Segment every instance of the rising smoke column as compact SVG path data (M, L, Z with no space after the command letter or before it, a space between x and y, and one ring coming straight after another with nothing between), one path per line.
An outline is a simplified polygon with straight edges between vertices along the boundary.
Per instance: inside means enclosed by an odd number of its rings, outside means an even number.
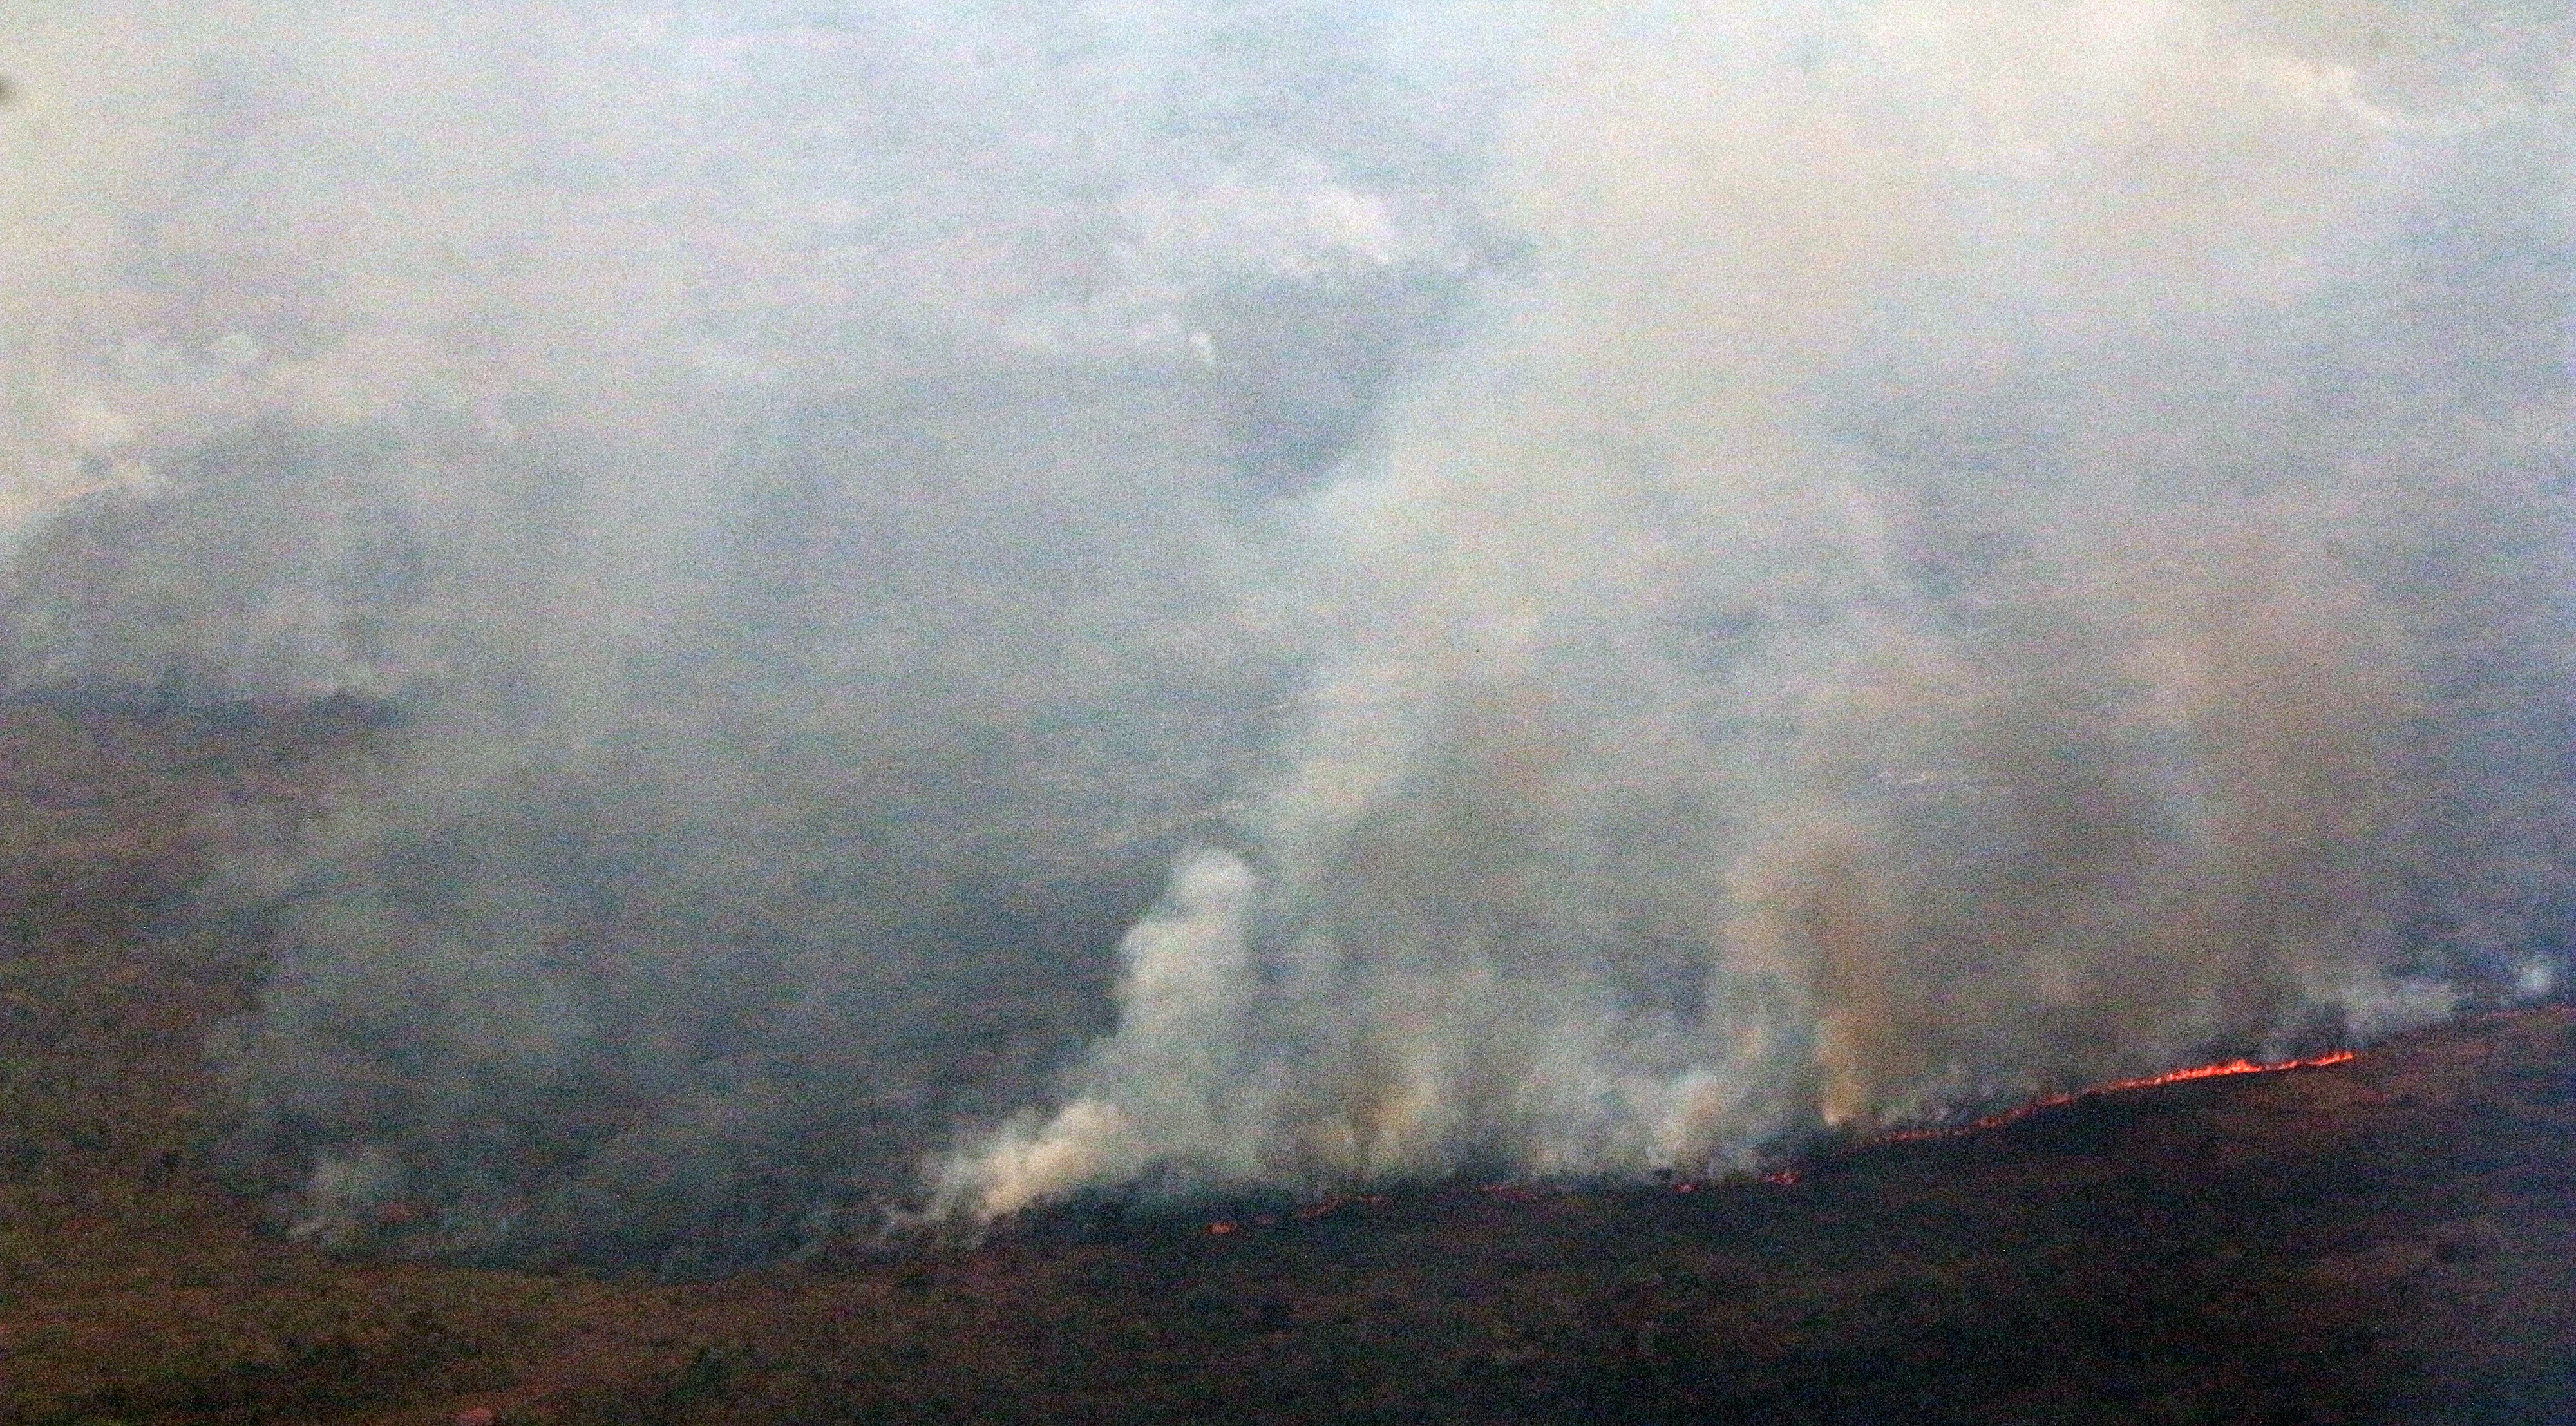
M1191 853L1123 948L1119 1027L1068 1074L1057 1107L1023 1113L932 1168L937 1206L986 1219L1077 1189L1140 1179L1293 1186L1474 1168L1575 1175L1742 1162L1783 1131L1882 1124L2232 1051L2361 1038L2556 981L2568 938L2567 22L2534 6L2458 20L2369 6L1908 4L1587 11L1562 18L1510 133L1504 187L1536 247L1535 276L1497 289L1488 328L1389 411L1379 443L1303 508L1339 591L1336 643L1232 850Z
M213 1046L237 1115L225 1157L295 1231L334 1245L707 1272L792 1250L892 1207L985 1216L1129 1181L1302 1187L1368 1175L1617 1173L1745 1159L1776 1134L1889 1122L2200 1057L2365 1035L2554 982L2567 940L2566 16L2536 3L2441 15L2370 4L1047 5L483 3L150 7L93 0L1 15L7 516L6 681L13 692L198 704L346 695L386 710L384 760L307 825L219 824L227 865L186 934L243 938L267 958L260 1006Z

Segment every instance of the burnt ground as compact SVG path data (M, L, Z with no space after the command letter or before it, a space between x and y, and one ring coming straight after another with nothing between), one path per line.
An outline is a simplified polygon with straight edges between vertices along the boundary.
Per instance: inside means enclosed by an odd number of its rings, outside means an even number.
M1427 1187L1302 1218L1275 1205L1210 1205L1186 1217L1073 1213L988 1244L886 1259L861 1248L699 1286L338 1259L279 1238L216 1178L204 1033L251 1003L256 958L217 937L168 935L159 919L206 869L198 831L209 813L281 814L364 754L370 731L353 709L243 712L216 719L52 706L0 709L0 1423L444 1423L482 1407L503 1424L957 1421L2576 1422L2576 1016L2557 1008L2472 1020L2381 1046L2344 1065L2100 1095L1965 1137L1822 1151L1795 1181L1534 1192Z

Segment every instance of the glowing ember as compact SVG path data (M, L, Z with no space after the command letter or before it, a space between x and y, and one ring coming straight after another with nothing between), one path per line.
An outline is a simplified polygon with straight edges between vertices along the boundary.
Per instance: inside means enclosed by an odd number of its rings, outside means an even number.
M1338 1194L1295 1207L1286 1216L1273 1212L1257 1213L1244 1220L1216 1220L1205 1224L1205 1232L1212 1236L1229 1236L1257 1228L1276 1228L1286 1221L1313 1222L1350 1207L1383 1205L1391 1200L1385 1194Z
M1356 1195L1338 1195L1301 1206L1294 1210L1294 1217L1301 1221L1310 1221L1328 1216L1346 1207L1354 1205L1381 1205L1389 1201L1388 1196L1379 1194L1360 1194Z

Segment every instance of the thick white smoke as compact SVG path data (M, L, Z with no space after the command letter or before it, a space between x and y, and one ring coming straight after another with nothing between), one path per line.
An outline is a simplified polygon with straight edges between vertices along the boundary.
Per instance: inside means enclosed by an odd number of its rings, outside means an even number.
M1391 408L1379 443L1311 507L1343 600L1340 651L1309 689L1293 755L1244 816L1252 850L1214 898L1201 860L1130 936L1121 1026L1071 1078L1065 1104L943 1164L940 1201L981 1217L1154 1168L1218 1183L1310 1184L1483 1165L1562 1175L1740 1163L1787 1129L1882 1123L2236 1048L2372 1035L2441 1014L2502 978L2546 983L2565 952L2566 524L2565 25L2457 27L2380 10L2138 3L1946 4L1713 6L1568 15L1512 129L1504 186L1538 248L1537 274L1498 297L1492 328Z
M783 1251L888 1206L989 1219L1065 1194L1138 1182L1282 1187L1471 1170L1574 1176L1749 1160L1780 1135L1888 1122L2213 1053L2357 1037L2555 984L2569 937L2568 17L2537 2L2434 12L2361 0L1966 0L1638 6L504 1L303 7L76 2L0 14L5 680L15 694L182 701L352 696L386 711L386 756L315 824L219 827L229 858L191 933L254 940L271 966L260 1007L214 1047L239 1109L232 1161L311 1236L428 1251L719 1268Z
M1438 344L1492 238L1476 192L1482 83L1472 66L1399 64L1408 41L1334 7L563 3L148 6L96 0L0 17L9 355L7 683L26 694L182 701L355 696L386 709L388 757L316 824L218 828L233 851L196 932L253 939L271 966L260 1009L215 1046L241 1112L229 1152L308 1234L356 1243L398 1199L415 1249L655 1261L684 1272L760 1258L915 1187L914 1162L960 1119L998 1116L1104 1025L1114 945L1186 831L1212 825L1268 738L1292 667L1313 646L1276 574L1294 562L1266 508L1337 460L1413 354Z

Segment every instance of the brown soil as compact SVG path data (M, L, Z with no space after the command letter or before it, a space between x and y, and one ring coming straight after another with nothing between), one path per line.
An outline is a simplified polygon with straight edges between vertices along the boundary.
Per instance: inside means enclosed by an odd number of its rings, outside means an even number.
M215 1178L205 1033L249 1006L259 966L246 944L158 923L205 871L208 818L283 815L366 752L369 726L355 709L251 712L219 720L53 707L0 709L0 1423L302 1422L447 1423L483 1408L499 1423L898 1421L1703 1421L2576 1422L2576 1016L2555 1008L2466 1022L2379 1047L2344 1065L2099 1095L1968 1136L1820 1153L1795 1181L1546 1191L1412 1190L1302 1218L1282 1205L1206 1205L1185 1216L1070 1212L993 1243L887 1259L865 1249L692 1287L338 1259L278 1238Z

